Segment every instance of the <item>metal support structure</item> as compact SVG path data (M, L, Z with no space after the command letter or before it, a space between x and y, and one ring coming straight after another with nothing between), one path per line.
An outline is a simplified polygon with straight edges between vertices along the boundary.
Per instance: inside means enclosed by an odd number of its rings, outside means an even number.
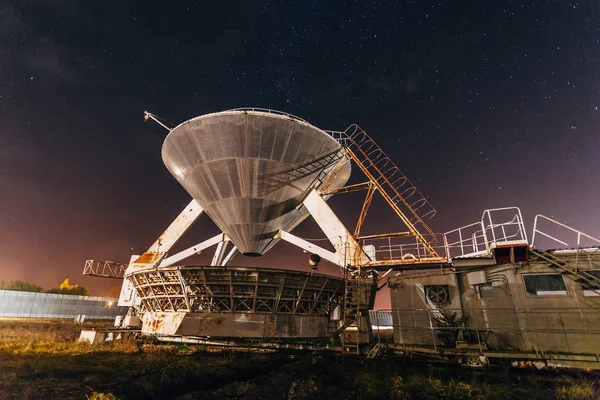
M333 211L317 191L313 189L305 199L303 203L304 205L336 250L336 252L345 266L359 267L366 264L369 260L362 248Z
M122 279L126 270L128 266L127 264L118 263L110 261L102 261L86 260L85 267L84 265L83 275L86 275L100 277L113 278Z
M222 266L226 266L233 258L236 254L237 252L237 247L234 245L233 247L225 257L222 262L221 265Z
M223 234L219 234L180 252L166 258L159 264L159 268L169 267L178 263L188 258L201 253L204 250L217 244L223 240Z
M216 266L221 265L221 263L225 255L225 254L229 241L225 235L221 233L221 238L218 244L211 263L211 266Z
M548 234L538 229L538 221L543 220L547 221L559 227L568 232L575 234L577 238L576 248L580 248L582 244L581 242L582 238L588 239L588 240L596 245L600 245L600 239L598 239L582 232L543 215L537 214L534 220L534 224L531 245L535 246L536 235L540 235L550 239L562 245L567 246L573 245L573 243L568 243L555 237Z
M357 125L353 125L344 132L343 144L348 157L354 161L368 179L379 191L384 198L413 235L424 245L431 258L440 258L437 252L425 237L426 234L435 239L435 235L423 220L431 218L435 214L435 210L418 190L374 141Z
M370 181L369 184L366 195L354 232L354 237L359 239L361 229L364 222L366 218L367 213L370 207L376 188Z
M308 252L319 255L322 259L326 260L341 267L345 267L344 263L344 259L339 252L332 252L321 247L296 236L288 232L280 230L277 236L281 239L302 249Z
M369 190L372 186L371 182L367 181L367 182L358 183L358 184L349 185L334 189L330 190L321 190L321 194L325 196L337 194L351 193L354 192L366 190Z
M127 275L133 270L157 265L161 262L168 252L177 242L181 237L191 226L203 212L202 207L193 199L175 219L169 226L150 247L132 263L130 265L126 272Z
M172 129L165 125L160 119L160 118L149 112L145 111L144 114L144 121L148 121L148 119L151 119L170 132Z
M368 169L368 165L363 164L358 156L351 150L347 148L347 153L375 185L385 199L401 220L407 227L413 236L426 246L428 252L432 258L441 258L429 242L425 238L423 234L419 231L413 223L402 211L398 206L398 202L405 203L405 206L410 207L404 200L401 193L397 193L395 196L391 195L385 191L383 185L373 173ZM426 226L422 219L415 214L416 218L420 225ZM435 237L435 233L427 227L427 232L433 237ZM383 176L383 173L377 169L376 171ZM394 200L397 196L399 200Z

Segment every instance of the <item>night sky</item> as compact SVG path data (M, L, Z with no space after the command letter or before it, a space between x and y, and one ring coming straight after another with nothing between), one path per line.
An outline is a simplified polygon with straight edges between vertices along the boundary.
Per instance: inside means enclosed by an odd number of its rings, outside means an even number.
M156 5L139 1L102 2L2 0L0 8L0 279L21 279L54 288L65 278L90 288L93 294L103 294L118 281L80 276L86 258L127 262L130 254L143 252L191 199L163 166L159 151L166 131L153 123L143 123L143 110L148 110L176 124L199 115L237 107L264 107L293 113L324 129L341 130L355 122L368 132L439 210L431 226L441 233L478 220L486 207L521 206L530 234L534 214L544 214L596 236L600 236L600 6L593 1L390 1L346 2L308 1L180 2L176 5ZM282 243L261 259L236 258L233 264L308 269L305 253ZM355 221L361 201L340 197L331 200L344 221ZM376 207L370 216L372 229L403 230L399 222L384 215L384 207ZM204 215L184 243L196 243L217 232L215 225ZM309 219L297 229L300 236L317 237L321 234Z

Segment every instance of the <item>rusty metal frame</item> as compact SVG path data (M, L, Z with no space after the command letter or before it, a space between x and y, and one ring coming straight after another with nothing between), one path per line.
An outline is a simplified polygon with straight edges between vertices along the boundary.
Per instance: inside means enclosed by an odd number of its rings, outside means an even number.
M362 227L366 218L368 211L372 202L374 195L376 189L374 184L370 181L365 198L354 232L354 238L358 238Z
M407 228L408 232L394 235L394 237L403 236L414 236L418 242L422 244L424 249L424 254L419 253L416 260L391 260L366 262L367 265L397 265L406 264L447 262L447 257L436 249L437 236L424 221L433 217L436 212L427 199L394 163L366 132L355 124L342 132L326 131L329 135L340 143L346 152L347 158L353 161L368 179L368 186L364 183L344 187L325 193L330 194L348 193L362 189L368 190L353 236L357 240L361 239L359 235L365 221L375 190L379 191L384 199ZM385 233L369 237L386 237ZM427 237L433 238L428 241Z
M324 196L339 194L348 193L366 190L369 190L372 185L370 181L366 181L361 183L343 186L336 189L328 190L326 191L320 190L321 194Z
M331 170L328 174L320 187L320 192L325 194L333 183L337 178L343 171L347 163L349 163L350 159L344 156L338 160L336 165Z
M132 263L130 265L130 269L143 268L151 265L153 266L159 264L164 258L169 251L178 241L181 237L191 226L203 212L202 208L195 200L191 200L190 202L167 228L149 248Z
M399 193L394 189L395 195L393 198L389 193L387 193L380 182L369 170L355 153L349 147L346 151L359 167L377 188L384 198L413 235L418 238L418 240L425 244L432 258L439 258L438 254L424 237L422 233L418 230L412 220L407 217L394 201L394 197L398 199L397 201L402 202L407 208L411 209L410 205L405 201L402 195L407 191ZM430 235L435 236L435 234L425 223L420 216L417 215L415 211L413 211L414 215L413 220L415 220L423 226ZM372 161L371 163L381 175L383 181L392 188L392 184L375 165ZM364 151L359 148L359 150L368 161L368 156ZM412 190L410 188L406 190Z

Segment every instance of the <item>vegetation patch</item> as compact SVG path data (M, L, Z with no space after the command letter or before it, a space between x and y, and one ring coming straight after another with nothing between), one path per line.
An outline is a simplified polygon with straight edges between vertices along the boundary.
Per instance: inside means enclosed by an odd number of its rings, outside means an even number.
M182 400L203 399L424 399L595 399L600 397L595 375L579 372L563 374L528 371L474 369L412 361L407 358L392 357L372 360L363 358L345 357L336 354L311 352L297 353L268 351L228 350L181 344L159 343L134 339L97 345L76 342L82 327L66 321L32 320L0 320L0 399L178 399ZM87 323L82 326L86 329L99 325Z

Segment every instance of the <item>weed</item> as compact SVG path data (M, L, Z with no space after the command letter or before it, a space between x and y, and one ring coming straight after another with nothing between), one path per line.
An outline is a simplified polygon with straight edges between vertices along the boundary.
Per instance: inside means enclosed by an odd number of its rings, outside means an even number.
M93 392L88 396L85 397L89 400L117 400L117 397L111 393L103 393Z
M445 367L438 364L410 362L400 359L359 359L329 354L306 354L292 355L276 352L253 352L175 344L162 344L131 339L98 345L76 342L81 327L65 321L0 321L0 399L40 399L86 398L95 400L134 399L255 398L318 398L345 399L349 398L432 399L594 399L600 397L592 376L586 374L549 376L544 374L503 371L485 372Z

